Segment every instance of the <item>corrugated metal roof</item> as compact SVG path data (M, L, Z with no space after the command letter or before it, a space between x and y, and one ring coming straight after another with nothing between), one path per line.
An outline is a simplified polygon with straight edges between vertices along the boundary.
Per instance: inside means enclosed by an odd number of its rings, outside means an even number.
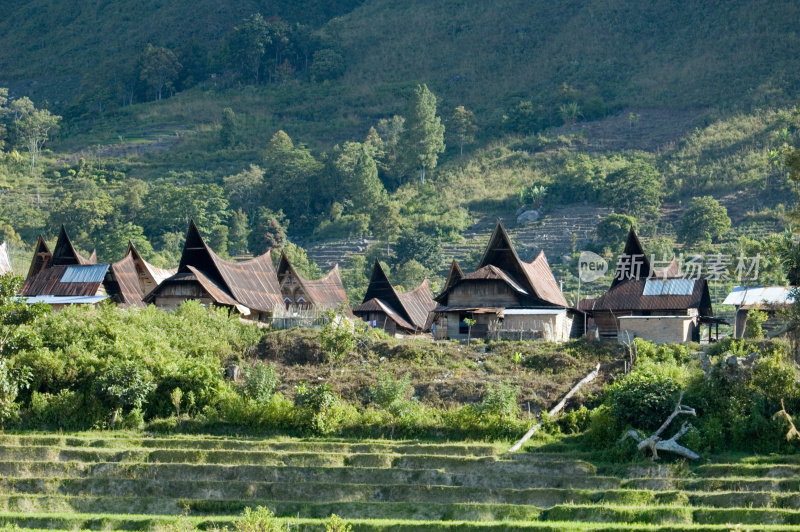
M26 303L30 304L39 303L45 303L53 305L82 304L95 304L109 298L106 296L64 296L42 295L40 296L24 297Z
M646 279L643 291L644 296L679 295L689 295L693 294L695 279L687 279L679 278L677 279Z
M749 306L763 304L772 304L785 305L793 303L794 299L791 295L792 287L773 286L769 287L755 287L749 288L737 286L731 292L722 303L726 305Z
M618 284L607 291L604 295L597 299L593 307L593 312L604 311L614 312L627 311L678 310L695 308L708 315L711 313L711 303L706 279L695 279L692 293L687 295L680 295L666 294L655 296L644 296L645 279L631 279Z
M526 295L529 293L521 286L506 272L494 265L487 265L462 277L461 281L476 280L500 280L505 282L514 290L522 294Z
M66 269L60 279L60 283L93 283L102 282L109 268L109 264L103 264L99 265L66 266Z
M567 310L562 308L563 309L532 309L514 308L503 310L502 314L505 316L510 315L553 315L566 314Z
M365 302L353 309L353 313L356 315L364 314L364 318L368 312L382 312L390 318L400 327L409 331L415 331L417 328L404 319L401 315L390 306L379 299L374 298ZM378 324L382 326L384 324Z
M338 264L320 279L307 279L298 273L282 251L277 273L278 279L282 281L285 275L291 275L300 285L307 298L306 302L320 309L334 309L338 307L348 307L348 302L339 271Z
M410 292L400 293L392 286L377 259L373 267L368 287L364 298L364 302L374 299L378 299L394 310L406 321L411 324L419 330L425 330L429 312L437 305L431 296L429 282L426 278L420 285Z
M59 266L51 266L38 273L31 278L27 279L20 294L24 296L54 295L59 296L96 296L102 285L102 281L82 282L74 282L64 283L60 280L69 266ZM107 269L109 265L104 265Z

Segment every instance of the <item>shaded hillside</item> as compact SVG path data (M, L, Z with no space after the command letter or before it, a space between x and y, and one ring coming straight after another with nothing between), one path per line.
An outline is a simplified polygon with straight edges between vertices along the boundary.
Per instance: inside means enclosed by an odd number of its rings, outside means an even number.
M533 100L540 121L558 114L558 105L575 100L580 106L578 118L590 118L619 107L709 107L788 103L800 86L800 73L793 68L800 39L795 27L800 11L797 2L756 0L735 3L639 2L612 0L593 2L530 2L507 0L497 2L353 0L319 3L306 1L266 3L252 0L231 4L176 1L51 2L36 0L12 6L0 22L0 86L9 86L18 93L63 104L73 101L75 96L116 99L102 91L129 73L146 42L177 48L196 42L214 55L221 39L253 12L308 24L342 49L347 69L344 77L323 90L297 96L329 101L330 110L314 119L384 115L401 110L409 89L418 81L426 81L450 108L462 103L475 110L482 120L498 125L520 100ZM289 102L287 118L305 111L294 102Z

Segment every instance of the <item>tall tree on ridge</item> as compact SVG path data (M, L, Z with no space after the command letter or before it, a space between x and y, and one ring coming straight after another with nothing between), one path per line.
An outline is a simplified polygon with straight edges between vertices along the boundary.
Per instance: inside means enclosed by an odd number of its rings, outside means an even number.
M420 183L425 184L426 170L435 168L438 160L438 154L444 152L444 126L436 113L436 96L423 84L417 86L409 103L403 136L403 143L406 161L409 168L418 168L420 172Z

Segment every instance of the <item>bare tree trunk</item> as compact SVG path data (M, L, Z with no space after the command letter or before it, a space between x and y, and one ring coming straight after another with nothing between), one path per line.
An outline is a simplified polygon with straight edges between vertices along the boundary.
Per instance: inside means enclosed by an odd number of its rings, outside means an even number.
M617 443L621 443L628 438L631 438L638 442L637 449L643 453L650 449L652 456L652 460L659 460L658 451L665 451L677 454L693 460L701 458L697 453L677 443L677 441L691 429L692 425L686 422L683 423L681 429L673 436L666 440L661 439L661 435L678 415L682 414L696 416L696 412L694 408L686 407L681 405L684 393L682 390L674 410L654 434L647 438L643 438L637 431L633 430L627 431Z

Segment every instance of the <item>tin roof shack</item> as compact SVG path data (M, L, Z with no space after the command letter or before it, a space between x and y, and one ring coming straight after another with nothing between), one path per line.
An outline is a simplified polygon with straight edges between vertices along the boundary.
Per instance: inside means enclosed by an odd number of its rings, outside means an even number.
M339 271L338 264L320 279L307 279L297 272L284 253L282 251L277 271L277 276L281 294L287 313L292 316L317 313L328 310L335 310L344 309L346 313L350 313L346 294Z
M737 285L722 303L726 305L732 305L736 306L734 325L734 338L744 338L748 313L752 309L764 311L768 317L762 326L768 337L778 336L786 332L788 325L781 315L781 311L787 308L794 303L793 291L795 287L787 287L779 286L746 288Z
M433 327L436 338L465 339L469 336L475 338L518 339L543 339L560 342L569 338L573 326L574 310L570 310L542 251L532 263L526 263L519 258L501 222L497 223L477 269L465 275L456 262L452 264L444 289L435 299L440 304L433 311ZM469 325L468 319L475 320L475 324Z
M144 303L152 303L161 308L175 308L188 299L198 300L205 304L218 305L234 309L247 319L265 321L277 313L281 313L283 308L276 272L271 259L269 251L252 259L240 262L232 262L222 259L206 244L192 220L188 231L177 273L164 280L152 291L144 297Z
M126 255L119 261L110 265L110 269L113 280L116 284L113 294L114 301L121 306L144 306L143 298L152 291L162 282L176 273L178 269L164 269L156 267L144 260L132 242L129 242Z
M426 279L415 289L406 293L399 292L393 287L378 261L374 265L369 284L362 303L353 309L353 314L367 322L372 326L380 328L393 335L413 335L426 332L429 312L437 305L432 297L428 280Z
M635 232L631 229L623 254L620 259L610 289L593 303L590 311L601 337L622 342L638 337L660 343L681 343L700 340L700 323L715 323L708 286L706 279L690 279L675 277L679 272L677 262L673 260L662 270L653 269Z

